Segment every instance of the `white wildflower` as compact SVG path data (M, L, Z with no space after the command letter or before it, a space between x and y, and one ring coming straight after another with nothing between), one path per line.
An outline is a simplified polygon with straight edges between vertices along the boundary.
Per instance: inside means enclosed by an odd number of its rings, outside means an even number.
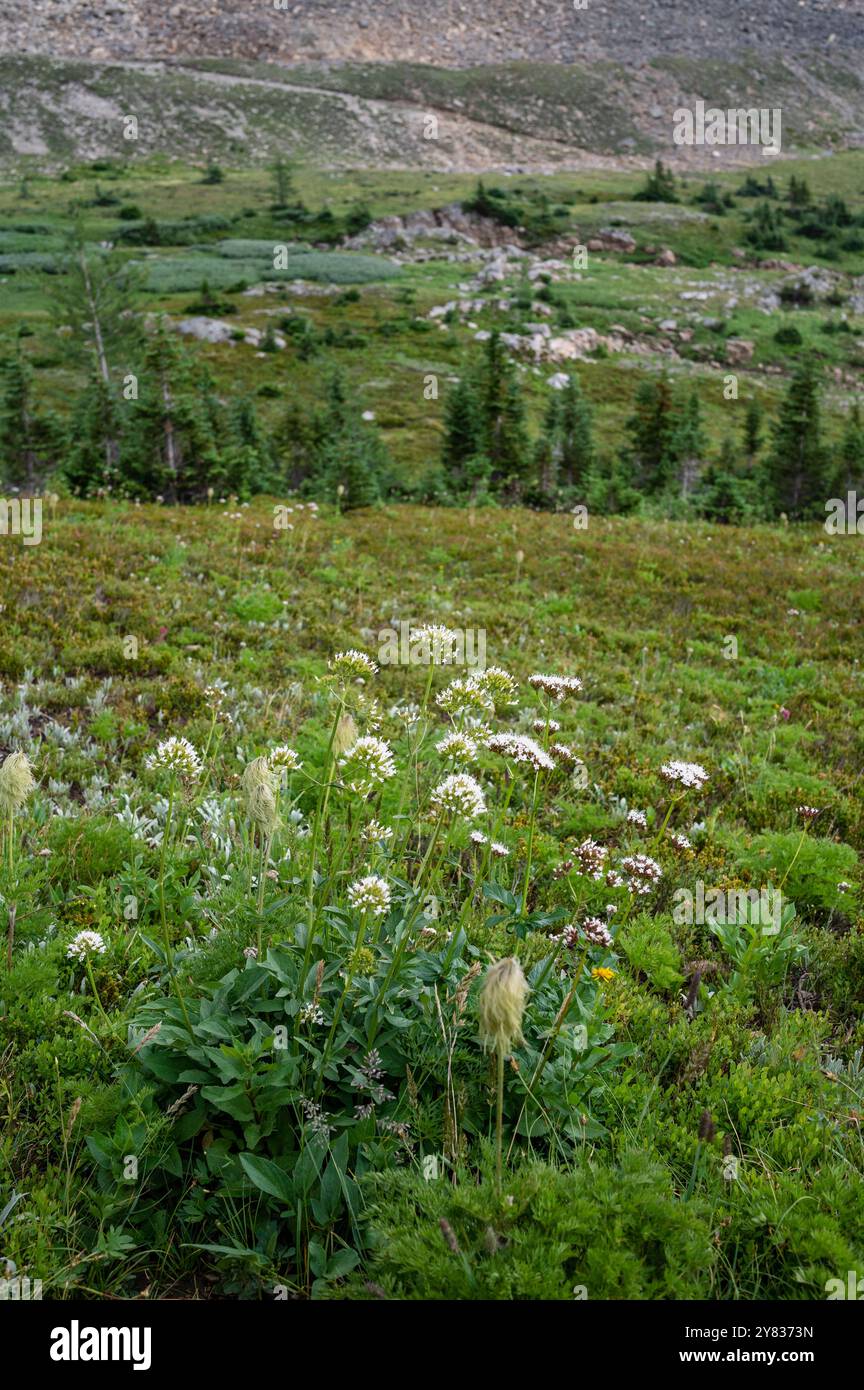
M377 843L386 842L392 839L394 833L392 828L385 825L373 818L361 831L361 839L368 843Z
M375 875L368 875L350 884L348 890L348 898L351 906L357 910L370 912L374 917L383 915L389 910L391 899L391 890L385 879Z
M687 762L679 760L672 760L661 767L660 774L668 782L680 785L686 788L701 789L707 781L709 774L700 764Z
M296 751L285 745L280 745L270 751L268 758L271 768L283 770L287 772L300 769L302 764Z
M454 679L436 698L436 705L446 713L455 714L463 711L474 712L486 715L494 712L494 700L490 693L480 685L474 677Z
M453 732L444 736L436 746L437 751L444 757L467 763L474 761L477 755L477 743L475 739L465 734L458 732Z
M487 740L487 747L516 762L529 764L537 770L546 770L553 769L555 765L552 759L533 738L527 735L504 732L490 735Z
M202 768L200 757L191 743L183 737L172 736L158 745L156 752L148 757L145 764L148 769L164 768L190 778L196 778L200 775Z
M659 864L647 855L639 854L622 858L621 866L628 876L627 887L634 893L638 895L644 895L650 892L652 888L662 878L662 870Z
M349 649L333 655L328 662L329 668L333 675L347 682L356 681L363 682L377 673L378 667L366 654L355 649Z
M559 676L547 674L534 674L529 677L529 684L534 688L542 691L560 704L570 695L578 693L582 688L583 682L576 676Z
M431 804L440 814L460 816L470 820L486 812L486 808L483 791L476 779L468 774L452 774L437 786L431 794Z
M77 959L83 961L90 955L104 954L106 948L103 938L98 932L87 930L81 930L68 945L66 954L68 959Z
M396 766L390 745L384 740L368 734L356 740L339 760L338 765L346 782L354 792L365 795L394 775L396 771Z

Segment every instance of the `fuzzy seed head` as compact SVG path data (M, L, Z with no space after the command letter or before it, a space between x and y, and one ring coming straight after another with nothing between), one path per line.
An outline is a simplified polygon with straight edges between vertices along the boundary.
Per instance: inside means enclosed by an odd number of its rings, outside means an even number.
M26 801L36 784L27 755L23 752L17 751L9 754L0 767L0 814L5 820L15 813Z
M279 823L274 775L267 757L261 756L251 761L246 767L241 777L241 788L249 820L265 839L270 839L277 828Z
M522 1039L522 1023L528 991L528 985L519 962L515 957L507 957L488 967L481 989L478 1003L480 1034L484 1047L491 1048L501 1054L508 1054Z

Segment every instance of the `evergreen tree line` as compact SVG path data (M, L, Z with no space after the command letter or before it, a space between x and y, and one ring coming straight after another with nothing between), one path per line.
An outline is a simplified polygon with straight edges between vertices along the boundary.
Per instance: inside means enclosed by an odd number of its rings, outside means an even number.
M190 503L213 497L294 491L348 508L367 506L385 498L463 503L491 501L555 509L581 504L600 514L646 509L669 515L694 515L722 521L823 517L827 499L864 488L864 428L857 408L850 413L840 441L827 442L821 418L819 369L806 359L797 367L775 419L765 422L755 400L747 408L742 430L714 452L707 445L697 393L674 389L666 374L638 386L624 446L611 453L597 447L591 408L574 373L561 391L551 391L540 429L530 432L518 370L495 333L445 396L442 456L426 481L412 486L400 477L376 428L365 421L338 374L330 378L321 403L306 408L293 399L265 426L248 394L222 399L208 369L159 322L149 334L130 308L128 271L88 255L80 244L53 304L70 366L85 381L64 419L36 402L32 369L18 341L0 359L0 483L29 492L61 478L74 494L86 497L106 495Z
M444 492L462 501L490 499L558 509L581 503L597 513L629 512L639 507L670 515L693 515L726 522L824 517L826 500L849 490L864 492L864 425L858 405L851 410L840 441L829 443L823 430L819 368L812 360L801 360L773 419L766 421L757 400L749 402L738 435L728 434L717 452L709 448L696 389L675 392L667 374L638 386L632 414L626 423L626 444L614 453L602 452L595 441L592 410L574 373L569 375L564 389L551 395L541 428L533 441L529 436L516 369L495 334L488 340L482 360L463 374L446 399L442 468Z
M304 412L295 402L286 406L272 428L266 427L249 395L221 400L210 371L160 325L144 345L140 359L117 388L94 367L64 420L35 403L33 372L19 348L0 358L0 474L4 487L30 491L62 481L74 495L91 498L105 496L189 504L230 495L245 499L256 493L299 492L349 508L371 505L394 490L393 464L376 430L362 419L359 405L349 396L338 374L329 381L322 406Z

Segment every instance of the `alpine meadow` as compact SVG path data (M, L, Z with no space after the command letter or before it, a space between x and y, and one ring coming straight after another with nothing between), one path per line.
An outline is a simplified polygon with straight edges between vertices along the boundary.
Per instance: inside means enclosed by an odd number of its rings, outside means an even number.
M822 1360L815 1304L864 1298L864 897L864 9L861 2L481 0L262 0L0 5L0 1303L50 1303L59 1360L125 1360L168 1361L151 1304L216 1305L240 1343L251 1303L309 1303L570 1302L578 1338L621 1336L591 1304L693 1305L624 1355L664 1370L717 1325L725 1360ZM83 1324L105 1310L115 1342ZM750 1304L768 1341L746 1338Z

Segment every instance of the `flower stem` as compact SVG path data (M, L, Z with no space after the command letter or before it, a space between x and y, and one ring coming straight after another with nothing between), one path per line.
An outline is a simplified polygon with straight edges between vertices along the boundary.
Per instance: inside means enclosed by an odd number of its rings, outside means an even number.
M503 1129L504 1058L504 1052L499 1047L497 1055L497 1099L496 1122L496 1174L497 1188L500 1196L502 1183Z

